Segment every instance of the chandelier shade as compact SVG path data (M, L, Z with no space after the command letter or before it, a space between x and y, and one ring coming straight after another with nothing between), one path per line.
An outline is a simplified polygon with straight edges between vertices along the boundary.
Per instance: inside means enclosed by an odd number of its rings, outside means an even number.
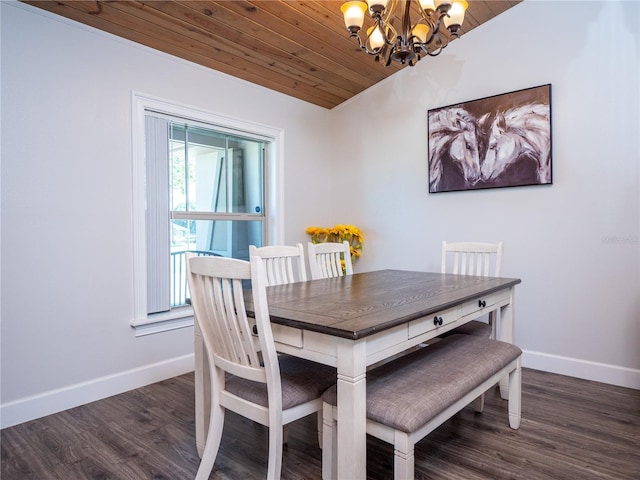
M388 66L394 61L413 66L424 55L434 56L439 54L451 40L460 36L460 30L468 4L465 0L368 0L366 1L348 1L342 4L341 9L349 35L356 38L360 48ZM363 35L362 31L367 11L373 23Z

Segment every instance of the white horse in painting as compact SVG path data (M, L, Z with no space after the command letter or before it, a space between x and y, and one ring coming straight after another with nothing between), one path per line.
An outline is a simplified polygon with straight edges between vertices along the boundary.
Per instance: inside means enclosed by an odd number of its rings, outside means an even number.
M468 187L476 184L480 178L480 162L478 149L477 125L473 116L463 108L455 107L437 111L429 114L429 147L430 169L429 175L430 191L435 192L441 184L443 172L443 158L457 165L461 171L464 181L464 186Z
M537 163L537 175L539 183L543 184L550 183L551 177L550 107L548 104L532 103L510 109L503 113L499 111L488 130L489 136L487 150L481 169L482 181L493 181L511 164L523 156L534 159Z

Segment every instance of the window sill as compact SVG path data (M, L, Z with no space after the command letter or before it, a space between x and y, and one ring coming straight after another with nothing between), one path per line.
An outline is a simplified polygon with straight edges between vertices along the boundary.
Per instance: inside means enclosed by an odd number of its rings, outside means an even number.
M188 327L193 327L194 324L193 307L184 307L171 310L170 312L166 312L149 315L145 318L140 320L131 322L130 326L134 329L136 337L144 336Z

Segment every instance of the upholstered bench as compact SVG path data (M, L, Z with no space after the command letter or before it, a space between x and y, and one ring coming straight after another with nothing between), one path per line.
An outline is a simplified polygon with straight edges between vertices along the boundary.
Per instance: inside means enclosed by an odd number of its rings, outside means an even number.
M471 335L451 335L435 343L367 372L367 433L394 445L394 479L414 479L414 445L420 440L507 375L509 379L508 415L510 428L519 429L521 410L521 350L512 344ZM323 394L323 479L336 478L337 451L336 446L337 389L334 385Z

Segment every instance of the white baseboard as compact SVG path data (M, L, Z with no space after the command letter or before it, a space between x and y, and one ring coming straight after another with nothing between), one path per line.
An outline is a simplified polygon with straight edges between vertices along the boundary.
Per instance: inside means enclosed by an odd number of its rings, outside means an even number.
M5 428L48 415L105 398L147 385L190 372L194 370L194 354L184 356L103 377L36 395L20 399L0 405L0 428Z
M619 386L636 389L640 389L640 369L635 369L583 360L538 352L525 350L523 353L523 359L522 363L523 367L599 382Z
M10 402L0 405L0 428L5 428L105 398L189 372L194 370L194 354L184 356L74 385ZM536 352L524 350L523 355L523 367L635 389L640 389L640 370Z

